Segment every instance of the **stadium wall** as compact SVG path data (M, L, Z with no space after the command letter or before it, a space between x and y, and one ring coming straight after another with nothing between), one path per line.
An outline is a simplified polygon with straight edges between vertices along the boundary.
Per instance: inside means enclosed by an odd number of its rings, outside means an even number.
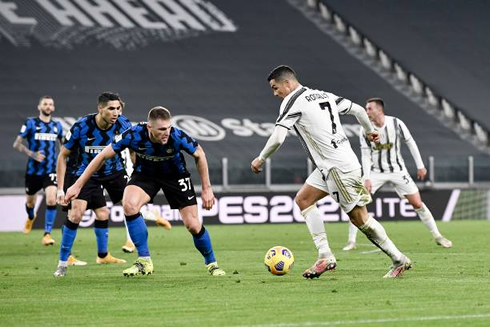
M200 210L200 219L207 224L223 224L227 225L246 224L283 223L301 223L305 221L294 201L295 192L257 192L239 193L227 192L225 193L216 193L216 204L211 211ZM423 198L430 208L437 220L448 221L456 219L490 219L488 207L490 195L490 190L456 190L438 190L422 191ZM369 212L377 219L383 221L399 221L418 220L416 213L406 199L400 199L395 192L379 192L368 207ZM3 217L0 221L0 231L22 231L26 215L24 207L25 197L21 195L5 195L0 197L0 205L4 210ZM339 205L333 201L329 196L318 202L319 208L325 222L344 222L348 220L347 215L341 211ZM145 209L159 211L162 217L170 221L175 225L182 225L182 220L177 210L171 210L163 195L156 195L155 204L146 205ZM121 205L114 205L109 201L111 226L123 226L124 213ZM43 198L39 197L37 202L38 218L33 225L35 229L44 229L44 217L45 203ZM81 223L80 227L92 227L95 217L91 210L87 210ZM55 228L60 228L66 215L59 207ZM198 206L202 200L198 197Z

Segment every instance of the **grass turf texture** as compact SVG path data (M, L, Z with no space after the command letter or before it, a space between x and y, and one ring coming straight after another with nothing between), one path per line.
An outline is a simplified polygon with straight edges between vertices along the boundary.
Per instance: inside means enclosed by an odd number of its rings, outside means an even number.
M125 231L119 227L110 229L110 250L115 257L127 259L128 263L120 265L95 265L96 248L94 232L80 227L73 254L90 264L84 267L69 267L67 277L57 279L52 276L57 264L61 234L59 230L52 232L57 244L53 247L41 246L42 231L34 230L27 236L20 233L0 233L0 326L57 326L61 325L100 326L144 325L149 326L308 326L351 325L483 326L490 326L490 260L489 249L490 221L460 221L439 224L442 233L454 242L454 248L446 249L437 246L421 222L384 223L385 228L398 247L412 258L415 267L398 280L382 280L390 265L389 259L368 242L362 233L358 234L358 248L350 252L341 251L347 238L347 224L326 224L330 242L338 261L337 270L314 280L304 280L300 274L316 260L316 252L305 224L276 225L208 226L220 266L228 272L225 277L212 277L207 273L201 256L193 246L192 238L183 227L175 227L170 231L149 227L150 247L155 268L155 275L126 278L121 274L136 258L136 254L124 254L120 249L125 241ZM291 274L275 277L268 273L263 263L265 252L274 245L284 245L293 251L296 262Z

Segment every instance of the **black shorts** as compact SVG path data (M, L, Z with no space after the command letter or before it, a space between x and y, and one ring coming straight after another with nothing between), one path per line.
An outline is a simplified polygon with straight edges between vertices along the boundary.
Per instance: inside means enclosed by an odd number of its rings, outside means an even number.
M56 173L50 173L52 174L40 175L25 175L25 190L27 195L34 195L42 189L45 189L50 186L57 186Z
M112 202L115 204L121 201L123 197L124 189L127 184L127 177L125 171L121 171L105 177L91 177L81 190L77 198L78 199L87 201L87 209L97 209L106 206L106 202L103 190L106 189ZM66 177L64 181L71 180L71 183L67 184L65 181L65 193L68 188L71 185L79 178L77 177Z
M184 175L174 178L160 178L143 174L142 173L134 172L129 180L128 185L134 185L139 187L150 196L151 200L156 196L160 189L162 189L169 204L172 209L181 209L185 207L197 204L196 195L192 181L189 174Z

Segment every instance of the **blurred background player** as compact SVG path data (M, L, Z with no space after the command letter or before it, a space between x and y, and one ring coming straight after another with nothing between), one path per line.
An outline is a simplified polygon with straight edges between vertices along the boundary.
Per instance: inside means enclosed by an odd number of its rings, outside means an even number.
M391 183L401 198L405 197L415 210L420 219L430 231L436 243L445 248L452 248L452 242L441 235L431 212L422 201L419 190L407 170L401 152L401 140L408 146L417 167L417 177L420 181L425 179L427 172L416 143L406 125L398 118L385 115L384 110L384 101L380 98L372 98L367 100L366 111L369 118L380 135L380 144L375 144L364 137L364 131L361 126L360 139L365 188L373 195L384 183ZM356 248L357 228L349 222L349 229L348 244L342 249L347 251Z
M267 77L274 95L282 99L279 116L273 132L259 156L251 162L252 172L259 173L266 159L276 152L285 140L289 129L294 128L307 154L316 168L296 195L295 201L300 209L318 251L318 260L302 274L306 278L314 278L336 267L336 260L329 246L323 221L316 204L321 199L330 194L348 215L350 219L368 238L375 245L391 258L393 265L383 278L396 278L412 267L410 259L400 252L389 238L381 224L368 215L366 205L371 202L371 197L362 184L360 164L351 147L340 121L339 114L353 114L365 129L367 138L377 143L379 135L374 129L363 108L349 100L324 91L310 89L300 84L293 69L283 65L275 68Z
M116 156L100 167L84 188L77 199L71 202L66 221L63 228L58 267L54 273L54 277L62 277L66 275L69 257L77 232L78 227L85 211L89 207L93 209L96 215L94 226L97 243L97 254L96 263L100 264L119 263L125 263L125 260L115 258L108 252L108 226L109 212L103 192L105 188L114 204L122 199L123 191L126 185L126 177L123 160L120 156ZM57 193L57 200L60 205L67 205L64 201L64 191L69 185L64 185L67 163L67 159L73 151L78 153L76 160L77 169L75 173L74 179L78 178L83 172L95 156L111 143L115 137L131 127L130 121L120 114L121 106L119 94L104 92L98 96L98 113L85 116L77 121L66 135L65 141L58 158L57 170L60 180Z
M32 117L27 119L15 141L13 147L20 152L25 154L29 157L25 174L26 208L28 218L25 223L24 232L27 235L32 229L33 223L36 217L35 206L37 198L37 192L44 188L45 194L46 205L45 220L45 229L42 241L42 245L52 245L56 242L51 236L52 227L54 224L57 212L56 207L56 170L57 150L56 139L61 143L63 136L63 129L59 122L52 120L52 114L55 110L54 99L50 96L45 95L41 97L38 104L39 116L36 118ZM27 147L22 141L27 140Z
M115 142L110 146L106 148L94 159L81 176L67 192L66 201L74 200L100 165L111 160L123 150L128 148L137 154L133 173L124 192L123 206L130 235L137 249L139 257L134 264L122 273L126 276L148 275L153 273L153 266L148 245L148 235L147 228L140 212L142 206L151 201L161 189L162 189L172 209L179 209L184 224L193 237L195 246L203 256L208 272L213 276L223 276L226 272L219 268L213 250L209 233L199 221L196 194L182 152L183 150L194 157L196 166L202 182L202 199L203 207L207 210L211 209L215 202L214 194L211 187L206 156L201 146L192 138L183 131L171 125L171 113L164 107L155 107L150 110L147 123L140 123L116 138Z

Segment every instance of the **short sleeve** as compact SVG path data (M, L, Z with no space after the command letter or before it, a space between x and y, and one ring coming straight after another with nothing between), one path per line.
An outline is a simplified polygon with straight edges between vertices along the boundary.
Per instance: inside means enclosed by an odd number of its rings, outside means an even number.
M179 146L179 150L184 151L191 155L194 154L197 149L199 145L197 141L182 130L178 130L179 134L180 143Z
M116 153L119 153L125 149L130 147L130 145L132 138L133 128L130 128L123 132L122 134L115 136L114 140L115 141L111 143L111 145L113 149Z
M66 135L64 141L64 147L69 150L71 150L78 144L80 137L80 128L78 123L75 123L70 129Z
M27 119L23 125L22 126L18 135L19 136L23 138L26 138L30 131L32 127L32 123L31 119Z

